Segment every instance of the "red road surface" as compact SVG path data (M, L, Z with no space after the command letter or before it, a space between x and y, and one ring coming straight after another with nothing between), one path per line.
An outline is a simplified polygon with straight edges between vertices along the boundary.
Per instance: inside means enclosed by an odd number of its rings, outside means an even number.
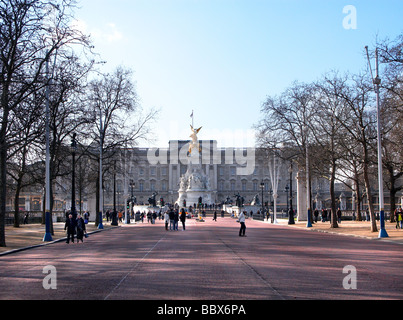
M62 300L67 299L120 300L267 300L320 299L403 299L403 249L401 245L385 242L313 232L247 220L247 237L238 237L239 224L231 218L219 218L216 223L208 218L205 222L187 221L186 231L166 231L161 220L154 224L129 225L93 234L82 243L67 244L63 242L0 257L0 299ZM357 290L346 290L343 286L343 280L348 274L343 274L343 267L354 266L357 272ZM48 290L43 288L44 266L53 265L56 271L57 288Z

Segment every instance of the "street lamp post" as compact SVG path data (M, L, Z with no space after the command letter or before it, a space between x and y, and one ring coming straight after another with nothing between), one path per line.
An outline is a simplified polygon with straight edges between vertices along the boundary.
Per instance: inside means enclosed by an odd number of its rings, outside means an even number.
M131 194L131 200L133 203L134 199L134 193L135 183L132 179L130 182Z
M380 227L381 229L379 234L379 238L384 238L388 237L385 226L384 207L384 198L383 185L382 156L381 133L380 110L380 88L381 80L379 76L378 48L376 50L376 78L374 79L374 83L376 86L376 91L377 113L377 128L378 150L378 170L379 192L379 200L380 222Z
M76 137L76 133L73 133L72 144L71 142L72 162L72 189L71 202L72 200L71 207L71 213L74 219L76 219L77 215L76 209L75 190L75 159L77 148Z
M49 123L50 119L49 100L49 83L47 83L46 88L46 128L45 132L46 146L46 156L45 165L46 167L45 178L45 234L43 240L44 242L48 242L52 241L51 228L51 214L50 191L50 132ZM46 69L47 79L49 82L49 58L46 61Z
M103 143L104 133L102 119L102 113L100 109L100 150L99 171L99 220L98 229L100 230L104 229L103 222L103 180L102 176L103 172Z
M290 208L288 213L289 215L289 220L288 224L290 225L294 225L295 223L294 217L293 202L292 186L292 182L293 168L292 161L289 169L290 177L290 201Z
M130 223L130 217L133 211L134 199L134 190L135 184L133 180L131 180L130 183L131 193L131 197L129 209L129 215L128 213L129 217L127 223Z
M268 209L267 209L269 213L270 216L270 209L272 201L272 197L273 191L271 188L269 192L270 197L269 198ZM273 214L271 216L271 223L275 222L274 221L274 208L273 210Z
M112 220L111 225L116 226L118 225L117 215L116 200L116 159L114 162L113 179L113 207Z
M306 139L306 177L307 195L306 193L307 199L307 223L306 227L309 228L313 227L312 226L311 217L311 196L310 191L311 193L310 186L310 171L309 152L308 137ZM306 136L308 136L308 131L307 126L306 129Z
M380 110L380 88L381 80L379 76L379 70L378 47L375 51L376 65L376 75L373 79L373 83L375 88L376 95L377 113L377 130L378 152L378 174L379 196L379 201L380 223L380 227L379 238L384 238L388 237L388 235L385 227L384 206L383 178L383 173L382 168L383 170L382 155L381 133ZM368 61L369 62L368 46L366 46ZM370 72L372 73L372 68Z
M263 216L263 220L264 218L264 193L265 183L262 181L260 184L260 186L262 194L262 210L261 212Z

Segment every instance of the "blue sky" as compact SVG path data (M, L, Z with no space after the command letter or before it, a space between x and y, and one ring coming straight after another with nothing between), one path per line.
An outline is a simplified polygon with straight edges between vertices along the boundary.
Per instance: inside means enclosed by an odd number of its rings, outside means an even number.
M199 139L216 139L219 146L227 147L232 146L239 147L254 146L253 125L259 121L261 106L267 95L281 94L293 81L309 82L332 70L358 72L366 68L367 62L364 53L364 46L374 47L377 39L394 39L403 32L403 0L388 0L384 1L366 0L355 1L347 0L186 0L81 0L76 16L82 29L92 35L96 50L106 62L106 71L121 65L132 68L141 105L144 109L155 108L161 109L160 117L155 126L156 147L167 147L170 139L187 139L190 133L191 114L194 109L196 127L203 126ZM343 8L348 5L356 7L357 29L346 29L342 26L347 14L343 13Z

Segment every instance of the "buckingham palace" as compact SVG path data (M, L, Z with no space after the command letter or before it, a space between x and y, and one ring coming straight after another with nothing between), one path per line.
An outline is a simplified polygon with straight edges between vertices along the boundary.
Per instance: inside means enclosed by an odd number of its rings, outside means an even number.
M206 181L205 186L209 193L202 201L206 204L215 204L234 203L237 195L242 196L245 205L255 204L257 208L263 204L272 210L275 197L277 213L286 212L291 205L296 210L306 208L305 172L294 161L284 160L265 149L253 148L217 147L217 140L201 140L198 154L199 166ZM114 169L106 170L103 177L103 205L104 211L113 209L124 210L128 200L133 199L137 205L148 205L150 199L153 195L157 205L169 203L183 205L180 191L183 178L189 170L189 146L190 140L170 140L165 148L130 148L118 151L119 156L114 159ZM72 190L70 177L58 177L53 184L53 212L63 213L71 208ZM75 201L77 210L82 212L87 210L92 213L96 213L97 191L95 183L88 180L81 189L77 184ZM19 195L19 212L38 212L43 210L43 187L38 185L26 189ZM330 208L329 182L325 179L311 175L311 196L313 208ZM355 205L352 190L345 184L337 183L335 193L341 210L351 210ZM83 171L97 170L98 162L92 162ZM7 211L12 212L14 206L12 197L8 197ZM367 204L363 201L361 209L365 209ZM194 205L189 200L187 206ZM375 196L373 201L376 205L377 200ZM76 173L79 179L80 173Z
M268 162L273 158L269 158L265 150L257 148L218 148L216 140L201 140L200 145L200 160L202 171L208 178L211 197L208 202L218 204L228 201L234 201L234 197L237 193L244 198L245 202L249 204L258 199L267 205L273 202L273 198L277 193L277 209L286 211L293 199L296 207L297 180L298 166L289 161L285 161L278 158L275 165L275 177ZM121 194L125 193L134 196L138 204L147 204L148 200L153 193L157 194L157 200L173 204L178 201L181 178L188 171L188 151L189 141L179 140L170 140L167 148L138 148L127 150L125 158L127 163L121 165L121 172L117 178L117 192ZM313 186L315 194L326 200L329 188L326 180L314 179ZM105 190L106 194L112 188L107 185Z

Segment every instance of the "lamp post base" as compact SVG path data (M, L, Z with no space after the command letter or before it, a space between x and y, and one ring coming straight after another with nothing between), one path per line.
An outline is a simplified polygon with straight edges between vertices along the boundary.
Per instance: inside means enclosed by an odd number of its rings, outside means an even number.
M51 233L45 233L45 235L43 239L43 242L49 242L53 241L53 239L51 235Z
M53 241L50 229L51 217L51 216L50 212L46 212L45 216L45 220L46 230L43 240L43 242L49 242Z
M99 222L98 229L104 229L104 227L102 221L102 212L100 212L99 215Z
M379 238L387 238L389 237L386 230L384 229L380 229L379 236Z
M311 211L312 210L308 209L307 222L307 223L306 227L308 228L312 228L311 217Z
M379 238L387 238L389 237L385 228L385 216L383 208L381 208L380 211L380 227Z

